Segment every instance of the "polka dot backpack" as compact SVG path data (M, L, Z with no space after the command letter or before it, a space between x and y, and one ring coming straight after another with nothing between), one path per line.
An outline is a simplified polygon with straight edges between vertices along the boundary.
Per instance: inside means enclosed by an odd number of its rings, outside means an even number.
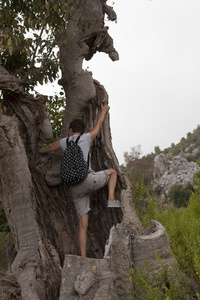
M61 176L62 184L66 186L68 186L76 184L80 182L85 179L88 174L89 164L89 162L85 162L82 151L78 143L80 137L79 135L75 141L69 141L69 138L66 139L67 148L65 150L62 157L61 166Z

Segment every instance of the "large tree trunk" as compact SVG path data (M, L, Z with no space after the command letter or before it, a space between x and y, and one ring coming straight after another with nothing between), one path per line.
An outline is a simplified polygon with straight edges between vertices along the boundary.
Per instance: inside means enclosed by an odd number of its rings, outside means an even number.
M122 285L126 277L125 266L128 270L134 262L141 265L141 256L154 260L154 251L157 250L171 265L172 261L169 244L166 238L163 227L154 221L146 232L139 221L134 208L130 183L122 172L112 147L109 119L109 113L106 117L100 133L92 145L92 166L95 171L111 168L117 169L118 177L116 195L122 202L122 209L113 209L107 208L107 191L106 187L91 195L91 204L92 212L89 217L87 253L89 258L80 258L77 240L77 217L68 190L61 185L59 172L60 166L61 153L55 153L41 156L38 151L41 146L41 141L50 142L52 137L48 114L42 98L36 99L26 93L19 87L17 79L10 75L4 68L0 66L0 87L4 92L4 103L7 108L6 115L1 116L0 125L0 202L7 216L14 241L13 260L11 264L11 276L12 288L8 289L6 285L0 287L6 300L11 298L28 300L85 299L124 299L129 297ZM101 103L108 103L108 96L104 88L100 83L93 79L91 73L82 70L82 59L90 59L96 51L103 51L109 54L112 61L118 59L118 55L104 25L104 14L107 13L110 19L115 20L115 15L114 11L99 0L88 0L82 2L81 9L76 10L72 20L68 22L67 32L61 32L58 37L59 42L62 77L59 83L63 85L66 95L66 111L62 135L67 136L70 121L74 118L80 118L84 120L89 131L95 124L101 111ZM86 30L82 31L76 26L81 17L84 25L84 20L91 21L91 26ZM15 277L16 283L12 284Z

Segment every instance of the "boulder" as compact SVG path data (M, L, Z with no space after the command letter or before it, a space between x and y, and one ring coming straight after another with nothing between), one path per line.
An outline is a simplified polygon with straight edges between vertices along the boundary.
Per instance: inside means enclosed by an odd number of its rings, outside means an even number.
M171 160L169 160L165 154L160 154L155 157L154 164L154 184L155 186L159 185L163 187L165 193L169 193L168 192L172 185L176 184L180 184L185 185L189 182L194 185L194 175L198 170L199 172L200 168L195 162L190 162L181 154L175 157Z

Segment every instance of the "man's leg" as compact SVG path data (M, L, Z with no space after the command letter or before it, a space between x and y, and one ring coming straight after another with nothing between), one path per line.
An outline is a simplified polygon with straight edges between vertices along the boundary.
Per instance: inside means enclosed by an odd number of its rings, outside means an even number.
M86 248L87 236L88 220L88 214L85 214L85 215L79 218L79 226L78 235L78 239L81 255L81 256L86 257Z
M110 177L108 183L108 193L109 191L108 201L115 201L115 190L117 179L117 174L116 170L112 169L111 169L106 170L110 173Z

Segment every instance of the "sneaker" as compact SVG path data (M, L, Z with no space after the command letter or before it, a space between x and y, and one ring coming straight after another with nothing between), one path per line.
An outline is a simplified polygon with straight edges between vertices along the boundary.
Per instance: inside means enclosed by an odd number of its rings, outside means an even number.
M108 201L107 207L116 208L120 208L121 206L121 202L118 200L115 201L117 202L113 201Z

